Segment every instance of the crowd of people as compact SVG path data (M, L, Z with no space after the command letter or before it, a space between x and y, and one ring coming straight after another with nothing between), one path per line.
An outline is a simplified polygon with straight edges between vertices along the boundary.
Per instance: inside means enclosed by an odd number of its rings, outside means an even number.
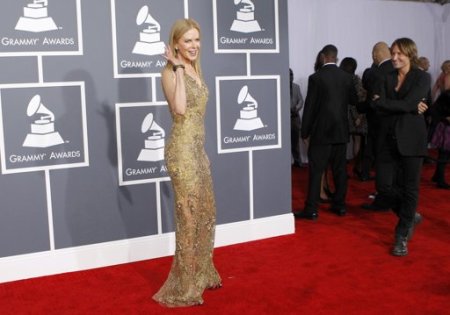
M408 255L408 242L412 237L415 225L422 221L422 216L417 211L421 171L423 163L436 163L436 168L432 179L440 189L450 189L450 185L445 180L445 167L450 155L450 60L444 61L441 68L442 72L433 85L428 70L430 63L427 57L419 57L416 43L411 38L398 38L390 46L384 42L375 43L372 52L372 66L363 72L362 78L355 74L357 63L353 57L345 57L338 66L338 49L333 45L327 45L318 53L313 73L309 76L306 96L302 116L298 123L300 134L292 133L292 145L298 146L300 139L306 143L308 160L308 190L303 209L294 211L295 218L317 220L319 204L324 201L323 192L329 168L335 191L327 193L330 210L339 216L346 215L347 171L347 145L351 144L353 174L360 181L374 180L373 202L361 205L365 210L382 211L391 209L398 217L394 232L394 240L391 252L395 257ZM291 101L291 117L298 116L299 106ZM429 156L429 148L437 149L438 153L436 160ZM294 155L295 167L300 163ZM299 152L297 147L292 152Z

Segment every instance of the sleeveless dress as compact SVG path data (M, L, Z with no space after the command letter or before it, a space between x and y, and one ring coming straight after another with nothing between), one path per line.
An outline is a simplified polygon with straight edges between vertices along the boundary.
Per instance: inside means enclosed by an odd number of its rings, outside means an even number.
M202 294L205 289L212 288L217 288L221 286L221 279L213 263L213 253L216 217L215 201L211 176L209 160L204 149L204 118L208 96L208 90L203 80L201 86L189 74L184 75L186 89L187 107L184 115L178 115L171 112L173 122L171 135L165 150L165 160L171 179L175 197L176 244L174 257L169 275L165 283L152 298L165 306L173 307L203 304Z

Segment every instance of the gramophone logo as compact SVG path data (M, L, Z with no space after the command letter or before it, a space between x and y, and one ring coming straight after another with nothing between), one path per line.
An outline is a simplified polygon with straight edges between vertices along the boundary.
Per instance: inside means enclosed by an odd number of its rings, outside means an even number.
M160 39L160 25L151 15L149 11L149 7L145 4L139 11L136 18L136 24L143 27L148 26L142 30L139 35L139 41L136 42L133 51L134 54L149 55L159 55L164 53L165 47L164 43Z
M15 30L31 32L37 33L42 32L57 30L58 28L52 18L48 16L48 0L34 0L23 8L23 16L20 17L16 25Z
M264 126L261 120L258 116L257 107L258 109L258 104L256 100L252 97L248 91L248 86L246 85L241 88L237 100L238 104L243 105L242 109L240 111L240 117L237 119L233 129L236 130L249 131L258 129L264 127Z
M234 4L240 8L236 12L236 17L232 24L230 30L233 31L243 33L249 33L258 32L262 30L258 22L254 16L255 6L251 0L234 0Z
M141 126L141 132L144 134L149 133L148 137L145 139L144 148L141 150L137 160L140 161L148 161L153 162L160 161L164 160L165 133L164 129L157 124L154 120L153 114L149 113L144 119Z
M29 147L44 148L53 146L58 145L64 143L64 142L59 133L55 131L54 122L55 119L54 114L41 103L41 96L37 94L30 101L27 108L27 116L31 117L34 116L39 116L31 125L31 131L26 137L23 143L22 147Z

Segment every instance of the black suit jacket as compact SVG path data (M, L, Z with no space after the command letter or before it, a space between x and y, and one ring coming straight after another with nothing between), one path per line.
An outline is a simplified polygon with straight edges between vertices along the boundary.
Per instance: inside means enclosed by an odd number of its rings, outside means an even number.
M301 133L302 138L310 138L310 144L328 144L347 143L349 139L348 112L348 104L357 104L357 97L356 90L353 84L352 75L338 68L336 64L327 64L309 77L308 86L303 115Z
M422 100L426 100L430 85L430 77L423 71L417 68L413 68L407 74L399 91L394 91L398 83L397 71L391 72L385 76L383 81L380 85L380 98L372 103L380 116L380 127L377 144L378 151L389 136L393 136L396 140L398 149L401 154L405 156L427 156L427 133L425 121L423 114L418 114L418 103Z
M360 113L367 113L367 118L373 125L377 125L379 119L376 117L376 113L371 106L371 101L374 95L375 94L379 93L379 87L382 83L385 76L395 70L391 60L386 60L379 65L366 69L365 74L366 74L363 78L363 87L366 89L367 93L366 101L362 102L358 104L357 108Z

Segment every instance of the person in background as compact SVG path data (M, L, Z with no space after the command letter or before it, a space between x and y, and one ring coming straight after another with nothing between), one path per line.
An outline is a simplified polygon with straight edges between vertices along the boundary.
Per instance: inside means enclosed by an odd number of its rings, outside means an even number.
M442 63L441 68L441 72L434 84L432 90L432 101L436 101L440 93L450 89L450 60L446 60Z
M368 121L368 133L367 150L371 155L365 154L364 164L366 169L371 160L374 159L375 165L375 186L374 201L370 203L361 204L363 209L376 211L387 211L392 207L386 194L392 187L392 179L389 174L383 173L378 162L376 145L381 122L383 118L378 115L376 110L370 106L374 95L379 88L379 84L383 81L385 76L394 70L390 49L387 43L383 42L378 42L373 46L372 53L372 57L375 67L371 68L370 72L363 84L366 88L367 94L366 102L358 103L358 111L365 113Z
M433 85L431 92L431 106L428 117L429 121L428 138L430 145L436 129L438 123L441 122L441 118L436 110L435 106L440 94L446 91L450 90L450 60L445 60L441 65L441 72Z
M424 56L420 56L418 60L418 67L422 70L426 72L428 72L430 65L429 59L426 57Z
M328 164L321 178L320 191L320 195L319 199L320 203L330 203L333 196L333 192L331 188L330 181L330 169ZM315 62L313 67L314 71L315 72L316 72L323 66L324 62L323 57L324 59L323 55L320 50L319 52L316 56ZM307 139L304 139L307 148L307 143L308 143Z
M395 71L388 73L380 83L379 90L373 95L372 105L382 118L377 140L377 157L379 166L378 170L384 173L388 178L392 178L392 185L390 190L386 192L391 201L392 208L398 218L394 233L395 239L391 254L395 256L404 256L408 254L408 241L411 239L414 227L420 220L416 219L416 210L418 202L421 171L423 159L427 154L427 131L423 113L429 108L424 102L430 87L430 78L426 73L418 68L417 47L413 40L406 38L400 38L395 40L391 46L391 58Z
M349 131L352 138L353 168L353 173L361 180L365 180L362 176L362 162L366 145L367 127L367 122L365 114L358 112L356 104L349 104L348 112L349 126ZM362 82L359 76L355 74L357 66L357 61L351 57L345 57L340 64L340 68L353 76L353 83L357 92L358 98L358 102L363 102L366 98L366 92L362 86Z
M424 114L425 115L425 119L427 126L427 135L428 143L430 143L434 127L432 121L431 110L427 110ZM418 68L422 70L429 76L430 76L430 83L431 81L431 76L428 71L430 66L430 63L427 57L421 56L418 60ZM433 104L431 85L425 101L426 104L431 108L432 102ZM426 156L424 159L424 163L426 164L430 164L434 163L434 161L430 156Z
M441 93L436 101L433 105L433 114L434 118L437 122L433 135L431 139L431 144L438 149L438 154L435 171L431 181L435 182L437 187L441 189L450 189L450 185L446 182L445 175L445 168L450 156L450 89Z
M164 284L152 298L164 306L173 307L199 305L203 303L202 294L205 289L214 289L222 286L221 279L213 263L213 254L216 218L216 209L209 160L204 149L205 134L204 123L204 118L208 96L208 89L203 79L200 64L200 50L201 46L199 25L194 19L180 19L175 22L171 30L169 42L164 55L168 62L162 72L162 86L165 97L168 103L173 122L170 138L165 150L165 158L175 197L175 222L176 226L175 235L176 240L175 253L170 272Z
M371 87L376 77L375 73L378 69L378 64L376 64L375 56L371 55L373 60L372 65L364 70L362 77L362 85L366 93L366 100L363 102L357 104L357 112L366 115L367 127L366 144L364 152L361 163L361 175L360 180L364 181L373 180L375 177L371 175L371 172L374 167L375 163L375 155L374 150L376 126L377 123L374 111L369 106L364 104L369 104L367 101L369 99L367 95L371 89Z
M293 82L294 76L292 69L289 69L290 77L290 100L291 102L290 107L291 129L291 152L293 160L293 166L300 167L301 163L300 152L300 147L299 143L300 139L300 131L301 125L300 112L303 107L303 97L301 93L300 87L297 83Z
M309 77L301 130L301 137L309 141L308 155L309 167L308 191L304 210L293 212L296 218L315 220L318 218L318 207L320 195L320 188L322 175L329 163L331 164L335 191L331 203L331 211L340 216L346 215L346 205L345 201L347 190L346 149L349 138L347 112L348 114L348 104L356 104L357 98L353 83L352 76L341 69L336 65L338 50L334 45L327 45L319 52L323 61L323 66Z

